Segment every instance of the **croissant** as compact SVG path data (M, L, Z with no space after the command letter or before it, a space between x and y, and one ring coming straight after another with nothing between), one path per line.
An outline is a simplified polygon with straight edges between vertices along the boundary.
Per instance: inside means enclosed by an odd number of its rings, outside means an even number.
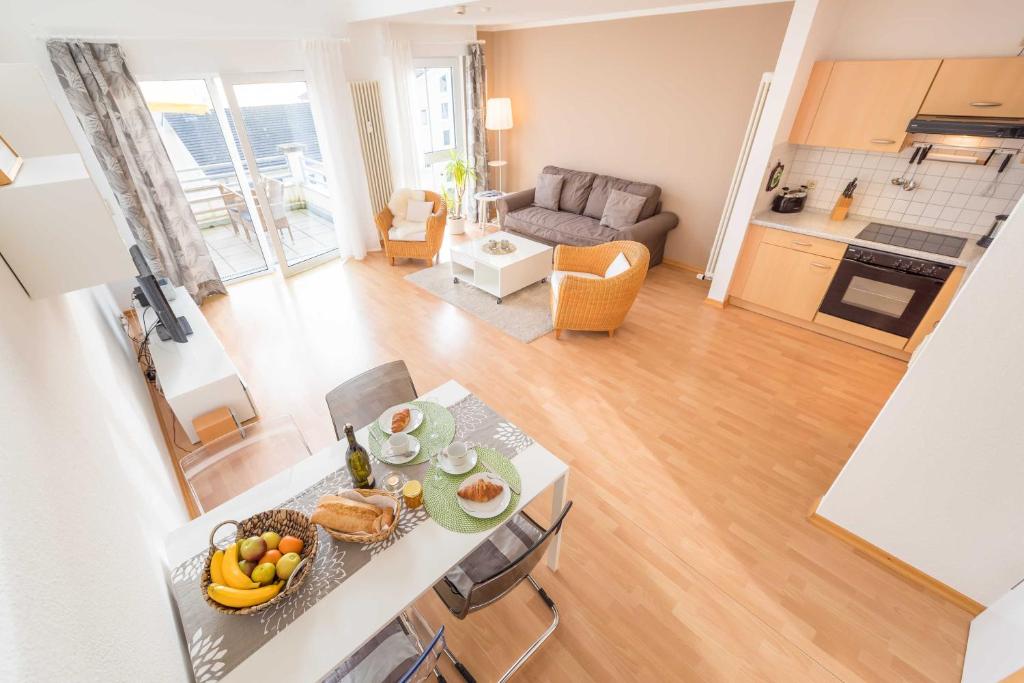
M393 433L400 432L410 423L411 415L409 408L404 408L392 414L391 429Z
M457 492L458 496L464 499L476 502L487 502L494 499L502 493L504 489L503 485L491 481L487 479L479 479L463 486Z

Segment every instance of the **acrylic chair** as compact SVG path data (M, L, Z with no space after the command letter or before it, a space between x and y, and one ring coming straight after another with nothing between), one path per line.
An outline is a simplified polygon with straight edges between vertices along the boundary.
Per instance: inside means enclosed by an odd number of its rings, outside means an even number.
M553 620L540 636L526 649L499 680L505 682L516 672L555 630L559 623L559 613L553 600L530 574L561 529L563 522L573 504L569 501L549 529L545 529L523 511L512 517L457 566L451 569L433 588L454 616L461 619L496 602L525 580L531 585L552 612Z
M263 182L270 205L272 216L272 222L280 233L287 231L292 242L294 243L294 237L290 223L287 214L284 197L284 185L282 181L274 178L266 178Z
M418 396L407 367L404 361L398 360L377 366L345 382L326 394L326 401L338 440L343 437L345 423L350 423L358 429L376 420L388 408L394 405L412 401Z
M375 682L396 681L400 683L417 683L428 680L432 674L440 682L446 681L438 666L438 662L443 652L468 683L476 682L461 663L451 653L446 644L443 626L435 633L422 616L415 608L409 608L372 637L367 643L323 677L319 683L351 683L355 681Z
M179 466L198 511L203 513L265 481L309 456L310 450L300 430L290 415L267 420L263 419L245 426L240 430L215 439L179 459Z
M255 231L250 221L243 221L241 215L242 211L246 211L244 199L240 194L221 182L218 187L225 209L227 212L235 235L238 236L240 230L243 231L247 242L251 242Z

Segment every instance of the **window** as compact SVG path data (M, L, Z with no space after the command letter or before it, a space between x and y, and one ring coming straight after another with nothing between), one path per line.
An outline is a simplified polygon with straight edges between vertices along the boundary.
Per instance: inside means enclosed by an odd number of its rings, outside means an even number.
M420 126L426 126L429 124L428 117L428 113L426 109L420 109Z
M448 74L442 74L439 80L439 91L442 93L446 93L449 91L448 82Z
M444 130L443 133L443 145L446 146L450 146L450 130Z
M442 102L440 106L441 118L444 119L449 119L449 104L446 102Z

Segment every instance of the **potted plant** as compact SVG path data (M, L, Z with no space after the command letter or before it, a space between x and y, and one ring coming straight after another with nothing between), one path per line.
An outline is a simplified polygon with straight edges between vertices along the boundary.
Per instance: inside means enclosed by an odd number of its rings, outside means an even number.
M448 209L448 218L447 222L450 234L464 234L466 216L463 213L463 201L469 179L476 179L479 175L470 167L466 158L459 155L456 151L452 150L450 158L445 167L446 179L452 183L453 193L445 190L444 194Z

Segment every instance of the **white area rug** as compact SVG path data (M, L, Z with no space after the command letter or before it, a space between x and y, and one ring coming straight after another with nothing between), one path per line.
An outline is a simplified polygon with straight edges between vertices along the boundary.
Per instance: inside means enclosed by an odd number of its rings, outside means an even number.
M520 341L528 343L552 331L550 308L550 283L537 283L503 298L501 305L496 303L496 298L465 282L453 283L449 263L442 263L408 275L406 279L446 301L472 314Z

